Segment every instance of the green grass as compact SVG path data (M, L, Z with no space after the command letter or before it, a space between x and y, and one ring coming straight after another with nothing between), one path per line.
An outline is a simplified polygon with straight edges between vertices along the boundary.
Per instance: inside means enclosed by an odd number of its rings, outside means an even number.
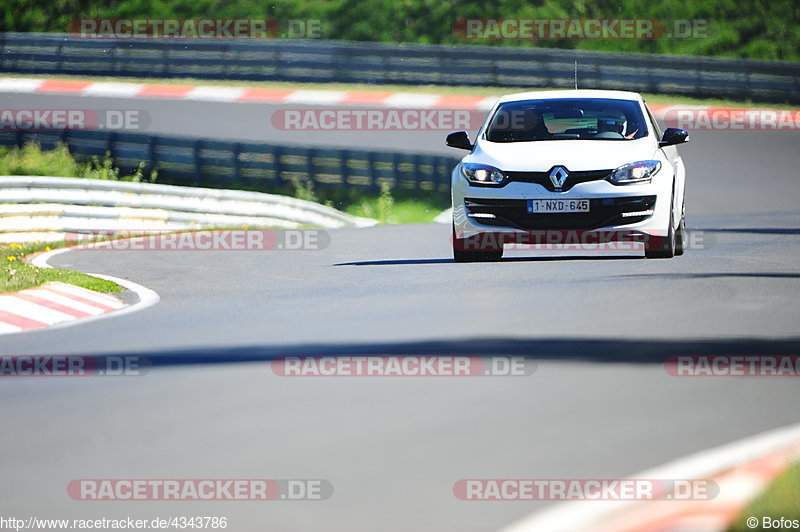
M726 532L739 532L769 530L775 530L776 527L763 527L762 517L768 517L775 519L800 520L800 462L797 462L774 480L765 491L740 512ZM758 519L758 526L754 528L748 527L746 521L751 517ZM790 527L777 527L786 529Z
M286 186L267 189L261 192L287 195L308 201L320 203L355 216L371 218L383 224L425 223L430 222L445 209L450 207L450 199L449 192L433 191L424 192L390 188L385 184L379 194L362 190L315 187L313 183L294 181L290 187Z
M416 200L405 200L395 201L387 208L385 200L378 198L365 198L362 202L349 207L346 212L353 215L377 219L380 223L389 224L420 223L430 222L449 205L438 204Z
M423 223L432 221L443 210L450 206L449 193L429 192L423 197L419 197L419 192L393 189L386 184L381 187L381 192L377 195L368 192L351 189L318 189L311 183L304 183L297 180L292 183L293 189L290 193L285 188L269 191L277 193L288 193L297 198L320 203L340 210L352 215L375 219L382 224Z
M100 292L117 292L124 289L115 283L87 275L76 271L56 269L38 268L25 263L25 257L39 252L65 246L65 242L45 243L38 242L34 243L12 244L0 244L0 293L6 293L39 286L45 283L57 281L74 285Z
M149 78L46 75L47 79L68 79L86 81L119 82L158 84L197 85L245 87L272 89L297 90L366 91L415 93L449 95L491 96L498 97L505 94L535 90L548 90L544 88L534 88L522 86L514 87L483 87L436 85L389 85L346 83L303 83L268 81L263 82L185 78L169 78L165 79ZM745 100L715 99L704 99L675 95L641 93L648 103L676 105L703 105L737 107L754 107L784 109L796 109L793 105L755 103ZM10 74L0 73L0 77L14 77L29 78L43 76Z
M43 152L38 144L27 144L22 149L16 148L0 147L0 175L34 175L67 176L71 177L78 176L81 172L80 166L70 154L66 148L62 147L51 151Z
M86 178L123 181L153 181L156 177L154 171L147 180L143 175L142 169L145 163L140 163L140 168L131 175L120 175L119 169L113 167L112 161L108 156L101 158L94 157L90 162L82 163L76 161L65 145L60 144L53 150L44 151L37 143L28 143L21 148L0 146L0 175L25 175Z

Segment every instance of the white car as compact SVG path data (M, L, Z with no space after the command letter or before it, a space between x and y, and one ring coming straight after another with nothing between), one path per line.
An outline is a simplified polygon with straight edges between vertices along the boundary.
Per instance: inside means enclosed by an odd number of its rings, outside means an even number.
M505 243L600 243L612 241L639 241L644 243L645 256L655 258L669 258L683 253L685 238L684 184L685 168L675 145L688 141L688 132L670 127L662 133L640 94L631 92L591 90L563 90L519 93L503 97L492 107L473 144L465 131L448 134L447 146L470 150L452 172L453 245L455 261L500 260Z

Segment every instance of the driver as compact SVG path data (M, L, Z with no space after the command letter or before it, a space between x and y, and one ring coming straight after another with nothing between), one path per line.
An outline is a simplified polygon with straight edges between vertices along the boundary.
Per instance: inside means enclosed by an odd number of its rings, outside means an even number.
M627 119L625 115L621 111L614 109L605 109L600 115L597 120L597 133L614 133L618 134L622 137Z
M531 140L539 140L552 138L552 135L547 128L541 115L535 109L526 109L523 114L524 130L527 136L529 136Z

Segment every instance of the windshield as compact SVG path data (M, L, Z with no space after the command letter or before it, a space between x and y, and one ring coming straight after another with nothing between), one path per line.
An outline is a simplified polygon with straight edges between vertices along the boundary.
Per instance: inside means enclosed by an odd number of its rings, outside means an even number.
M594 140L633 140L647 136L647 127L639 103L631 100L607 99L582 99L563 99L531 100L507 102L500 105L491 120L486 133L486 140L499 143L555 140L583 139Z

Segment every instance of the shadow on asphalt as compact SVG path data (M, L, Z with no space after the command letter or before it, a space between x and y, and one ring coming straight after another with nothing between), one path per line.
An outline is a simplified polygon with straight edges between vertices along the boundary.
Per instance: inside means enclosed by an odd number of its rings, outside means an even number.
M740 338L705 340L628 340L597 338L575 339L514 339L510 338L447 340L401 343L276 345L189 349L134 353L122 352L94 355L93 359L103 360L107 357L135 356L147 359L151 367L210 364L224 364L266 361L284 357L349 356L505 356L520 356L540 361L544 360L577 363L663 364L672 356L758 355L797 355L800 351L800 337L785 339L768 339Z
M782 272L719 272L697 273L690 273L658 273L636 274L629 274L614 276L610 278L632 279L633 278L653 278L676 279L699 279L722 278L800 278L800 273Z
M759 234L800 235L800 229L794 228L715 228L713 229L693 229L692 231L715 233L736 233Z
M571 256L521 257L505 257L499 261L488 261L491 262L538 262L561 261L586 261L609 260L639 259L644 257L639 255L593 256L589 256L569 255ZM334 264L334 266L373 266L396 265L413 265L436 264L455 264L455 260L451 258L442 258L438 259L403 259L347 262ZM464 263L467 264L481 264L481 262L474 263Z

